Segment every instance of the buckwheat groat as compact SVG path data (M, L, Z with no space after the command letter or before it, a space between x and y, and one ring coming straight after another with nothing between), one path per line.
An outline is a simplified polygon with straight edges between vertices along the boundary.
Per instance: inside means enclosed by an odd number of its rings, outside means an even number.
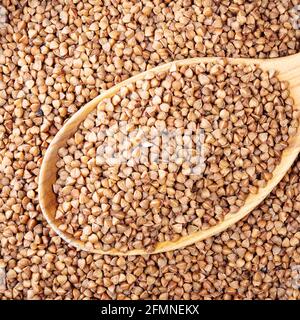
M0 299L218 299L300 299L298 283L300 259L300 158L266 200L244 219L221 234L181 250L148 256L120 257L92 254L72 248L53 232L42 215L38 201L38 184L39 168L48 145L62 125L73 113L104 90L136 73L172 60L199 56L244 57L264 58L290 55L299 51L300 29L293 26L294 18L291 13L300 0L220 0L131 1L59 0L0 0L0 40L0 273L6 277L0 285Z

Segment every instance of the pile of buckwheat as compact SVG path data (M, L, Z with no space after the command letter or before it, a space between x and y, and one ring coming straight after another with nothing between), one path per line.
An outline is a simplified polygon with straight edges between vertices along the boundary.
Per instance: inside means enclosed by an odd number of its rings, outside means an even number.
M243 220L221 234L181 250L155 255L123 257L91 254L71 248L50 229L40 211L37 195L37 181L42 158L50 142L66 120L78 109L105 89L130 76L167 61L196 56L209 56L278 57L298 52L300 32L290 11L299 4L299 0L269 0L129 1L0 0L0 299L241 299L299 299L300 231L300 162L299 158L281 182L263 203Z
M203 230L221 222L226 214L237 212L250 193L256 193L272 176L272 172L280 159L281 151L287 147L287 139L296 132L297 118L293 119L293 100L289 97L288 84L279 82L274 73L264 72L254 66L233 66L225 62L216 64L199 64L182 67L155 75L150 73L145 79L123 87L111 98L104 100L81 124L76 132L59 151L58 178L53 187L59 203L56 218L60 223L60 229L85 242L87 248L115 249L122 250L147 248L150 253L157 241L172 241L199 230Z

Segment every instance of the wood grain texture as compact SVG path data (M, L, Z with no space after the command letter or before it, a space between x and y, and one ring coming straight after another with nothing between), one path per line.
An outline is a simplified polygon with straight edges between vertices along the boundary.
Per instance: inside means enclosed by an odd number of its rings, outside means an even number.
M103 100L116 94L121 87L145 78L150 73L156 74L163 71L167 71L176 66L178 67L186 65L217 62L225 59L215 57L209 58L205 57L180 60L165 64L139 74L116 85L95 98L88 103L78 111L67 121L54 138L50 144L47 150L43 160L39 177L39 201L41 209L46 219L55 232L66 241L79 249L96 253L118 255L141 255L150 253L142 249L131 250L124 253L116 250L104 251L97 249L91 250L86 248L83 242L73 238L71 234L62 231L58 229L59 223L55 219L57 204L56 196L53 191L53 184L55 183L57 172L56 163L58 159L58 149L66 144L67 139L74 135L79 125L96 106ZM296 135L289 139L289 145L283 152L281 160L279 164L273 172L273 178L267 183L266 187L260 189L258 194L248 196L244 205L237 213L226 215L224 220L220 223L206 230L200 230L189 235L181 237L178 241L166 241L157 244L154 251L151 254L169 251L182 248L217 234L231 226L243 218L263 201L280 181L292 165L296 158L300 150L300 126ZM265 70L274 70L278 71L278 79L290 82L290 94L295 103L294 108L300 110L300 53L289 57L270 59L239 59L229 58L225 60L232 64L254 64Z

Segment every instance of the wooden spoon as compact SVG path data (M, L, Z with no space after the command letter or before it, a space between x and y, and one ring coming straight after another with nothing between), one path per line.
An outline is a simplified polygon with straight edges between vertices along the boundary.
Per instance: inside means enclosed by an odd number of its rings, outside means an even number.
M194 58L176 61L162 65L145 72L139 74L116 85L95 98L74 114L64 125L59 131L50 144L47 150L42 163L39 179L39 203L46 220L59 236L69 243L80 249L96 253L118 255L133 255L148 254L150 253L143 249L130 250L126 252L121 252L116 249L112 249L108 251L104 251L100 249L87 249L82 241L74 239L72 235L59 229L59 222L55 218L57 206L56 196L53 191L53 186L57 177L57 172L56 163L58 159L58 152L59 148L65 145L68 138L74 135L79 125L87 116L102 100L110 97L116 94L121 87L145 78L150 73L155 73L171 70L175 67L203 63L213 63L220 62L224 58L208 57L203 58ZM283 151L281 161L273 172L273 177L264 188L260 188L257 194L249 194L243 207L241 207L237 213L226 215L224 220L218 224L206 230L200 230L174 241L168 241L157 243L155 250L150 254L170 251L184 247L212 236L223 231L243 218L266 198L272 190L280 181L292 165L300 150L300 125L297 134L289 139L289 146ZM282 58L268 59L257 59L231 58L225 59L231 64L252 65L256 65L265 71L276 71L280 81L288 81L290 85L290 95L294 100L294 108L300 111L300 53L298 54Z

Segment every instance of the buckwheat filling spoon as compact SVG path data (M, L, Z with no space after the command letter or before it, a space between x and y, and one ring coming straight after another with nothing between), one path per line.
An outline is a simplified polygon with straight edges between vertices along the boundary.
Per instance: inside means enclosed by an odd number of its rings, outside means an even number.
M225 230L243 218L248 214L264 200L281 180L292 165L300 151L300 127L297 128L297 133L289 138L287 147L283 150L281 158L279 163L274 170L271 178L264 187L259 188L257 194L249 194L243 206L235 213L230 213L225 216L224 220L208 229L196 231L188 235L180 237L177 241L166 241L157 243L153 251L149 252L145 249L136 249L123 252L113 249L106 251L99 249L95 249L87 248L84 242L74 238L72 235L59 229L59 222L55 217L58 204L53 188L57 175L57 170L56 163L58 159L58 150L66 144L67 139L73 136L81 122L105 99L109 98L115 95L122 87L146 78L150 73L155 74L162 72L167 72L178 67L204 63L216 63L221 62L225 58L211 57L202 57L175 61L161 65L152 69L132 77L122 82L107 90L89 102L74 114L62 127L51 142L45 154L42 164L39 179L39 203L44 216L49 224L58 235L70 244L79 249L101 254L122 255L136 255L151 254L169 251L182 248L215 235ZM294 110L300 111L300 54L280 58L268 59L227 58L226 62L233 65L255 65L264 71L272 72L276 72L277 76L280 81L287 81L289 85L290 96L294 102Z

